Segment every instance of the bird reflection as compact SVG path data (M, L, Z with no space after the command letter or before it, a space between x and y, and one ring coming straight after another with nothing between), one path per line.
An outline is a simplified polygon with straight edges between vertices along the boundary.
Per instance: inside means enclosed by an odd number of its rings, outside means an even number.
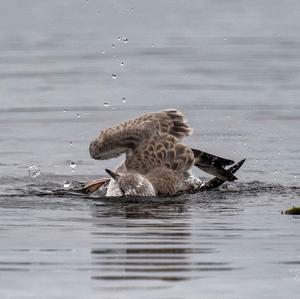
M112 288L117 287L112 281L126 281L126 285L132 283L132 287L136 287L135 280L146 280L170 282L203 277L207 271L222 271L231 270L227 263L214 262L209 260L209 254L216 252L215 243L211 241L200 241L193 238L193 232L191 212L186 200L182 199L175 203L166 205L158 202L138 203L125 200L122 204L115 202L106 202L96 206L92 211L94 229L93 233L94 243L91 253L94 272L91 278L100 281L109 281Z

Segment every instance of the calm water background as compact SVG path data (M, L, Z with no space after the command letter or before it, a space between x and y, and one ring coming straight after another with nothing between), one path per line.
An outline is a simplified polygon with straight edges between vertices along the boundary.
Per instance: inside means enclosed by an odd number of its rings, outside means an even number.
M0 298L288 298L298 298L300 286L300 216L281 215L280 211L300 203L300 142L299 138L300 112L300 4L299 0L189 1L151 1L12 0L0 2L0 271ZM100 162L91 160L88 153L89 141L103 128L147 111L153 111L170 107L180 108L187 116L196 133L186 141L190 145L233 159L247 158L247 162L239 172L240 181L212 192L177 198L175 202L160 199L150 202L133 200L108 200L95 196L83 196L74 191L62 191L64 181L81 182L103 174L103 168L117 165L117 160ZM42 174L36 179L27 177L29 164L38 165ZM71 160L78 165L73 173L69 166ZM205 179L205 173L195 172Z

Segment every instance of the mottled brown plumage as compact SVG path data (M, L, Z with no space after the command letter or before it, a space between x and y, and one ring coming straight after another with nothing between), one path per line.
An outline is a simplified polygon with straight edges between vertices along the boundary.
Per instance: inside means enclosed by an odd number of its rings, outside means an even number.
M126 154L126 159L116 172L121 174L121 176L116 175L117 179L111 181L109 188L108 195L120 194L120 186L129 185L131 191L121 192L125 194L132 192L136 195L139 195L132 185L133 178L132 175L139 177L142 186L147 185L144 180L149 181L153 187L156 195L173 195L180 191L189 189L192 186L186 181L190 174L190 169L194 165L206 171L214 174L221 179L226 180L232 180L236 178L222 167L226 165L231 165L233 161L221 158L198 150L194 150L182 143L183 138L192 134L192 129L187 123L185 118L181 112L175 109L160 111L161 112L148 113L142 116L120 124L114 127L103 130L98 137L91 142L90 147L90 154L95 159L107 159L119 156L124 153ZM147 194L147 190L139 191L141 195L153 195L153 192ZM114 187L119 188L118 192L112 191Z

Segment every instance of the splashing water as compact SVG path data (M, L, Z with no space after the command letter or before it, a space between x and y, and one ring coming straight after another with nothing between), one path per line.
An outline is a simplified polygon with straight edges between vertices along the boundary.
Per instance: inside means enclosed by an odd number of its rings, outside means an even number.
M69 181L65 181L63 184L63 188L66 190L69 190L71 185Z
M28 167L28 172L30 177L32 178L36 178L37 177L41 174L40 170L36 165L32 164Z

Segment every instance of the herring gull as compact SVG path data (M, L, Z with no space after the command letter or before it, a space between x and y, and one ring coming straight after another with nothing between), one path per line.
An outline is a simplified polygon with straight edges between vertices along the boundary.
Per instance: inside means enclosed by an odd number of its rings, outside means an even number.
M90 182L84 187L83 191L88 193L96 191L103 184L108 183L106 196L125 196L129 195L148 196L172 196L184 192L193 192L218 186L225 181L233 181L237 179L233 174L244 162L243 160L228 169L224 167L234 164L233 160L222 158L197 149L192 148L182 143L184 137L192 135L193 130L187 123L185 116L178 109L168 109L163 111L148 113L136 118L122 123L116 126L102 130L99 136L90 143L89 151L92 158L99 160L114 158L124 154L126 158L114 171L105 169L111 178L104 178ZM205 184L191 174L191 169L194 166L216 177Z

